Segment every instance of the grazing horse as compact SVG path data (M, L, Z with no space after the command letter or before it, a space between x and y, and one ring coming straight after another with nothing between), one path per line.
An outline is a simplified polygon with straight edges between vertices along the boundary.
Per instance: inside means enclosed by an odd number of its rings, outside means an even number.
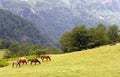
M40 65L41 64L39 60L37 59L29 59L28 62L30 61L32 66L33 61L34 62L36 66L37 61Z
M22 64L26 63L27 64L26 58L22 57L19 59L19 63L23 63Z
M17 68L18 65L20 68L20 64L19 61L14 61L12 62L12 66L13 68L15 64Z
M51 60L50 56L41 56L42 61L46 60L47 61L51 61Z

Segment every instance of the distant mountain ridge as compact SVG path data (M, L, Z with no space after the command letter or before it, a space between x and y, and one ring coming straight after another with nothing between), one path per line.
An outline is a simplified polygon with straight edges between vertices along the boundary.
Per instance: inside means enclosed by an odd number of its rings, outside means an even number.
M66 31L67 31L71 30L74 26L81 25L87 25L87 27L94 27L96 26L100 23L102 23L106 25L106 27L112 25L112 24L116 24L119 25L120 23L120 5L119 7L120 1L118 0L81 0L18 0L20 1L12 0L0 0L0 7L4 9L7 9L11 11L15 14L20 15L20 16L31 20L35 22L37 26L38 29L47 35L50 39L56 43L57 43L61 35Z

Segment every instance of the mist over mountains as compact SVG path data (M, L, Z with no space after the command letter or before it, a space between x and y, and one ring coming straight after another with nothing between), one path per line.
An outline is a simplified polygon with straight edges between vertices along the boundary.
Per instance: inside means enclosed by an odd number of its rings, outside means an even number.
M48 37L57 44L60 37L65 31L69 31L70 30L74 27L80 25L85 25L88 27L94 27L98 25L100 23L102 23L107 26L105 27L112 25L112 24L116 24L119 25L120 23L120 8L119 3L120 5L120 0L83 0L0 0L0 8L9 10L13 12L13 13L25 18L32 20L34 22L35 22L37 28L44 33Z

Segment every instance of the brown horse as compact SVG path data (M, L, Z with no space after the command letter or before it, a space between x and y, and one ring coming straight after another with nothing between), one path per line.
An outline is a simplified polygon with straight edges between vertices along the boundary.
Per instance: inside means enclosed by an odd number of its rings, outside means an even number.
M37 59L29 59L28 62L30 61L32 66L33 61L34 62L36 66L36 62L37 63L41 64L39 60Z
M17 68L18 65L20 68L20 64L19 61L14 61L12 62L12 66L13 68L15 64Z
M47 61L51 61L51 60L50 56L41 56L42 61L45 61L43 60Z
M22 57L19 59L19 63L25 64L23 63L27 64L26 58Z

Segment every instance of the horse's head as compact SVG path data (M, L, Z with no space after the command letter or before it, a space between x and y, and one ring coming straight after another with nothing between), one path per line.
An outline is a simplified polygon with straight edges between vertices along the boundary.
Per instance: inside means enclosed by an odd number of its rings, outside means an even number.
M40 64L42 63L37 59L34 60Z
M28 59L28 62L32 60L30 59Z
M40 56L40 58L43 58L43 56Z

